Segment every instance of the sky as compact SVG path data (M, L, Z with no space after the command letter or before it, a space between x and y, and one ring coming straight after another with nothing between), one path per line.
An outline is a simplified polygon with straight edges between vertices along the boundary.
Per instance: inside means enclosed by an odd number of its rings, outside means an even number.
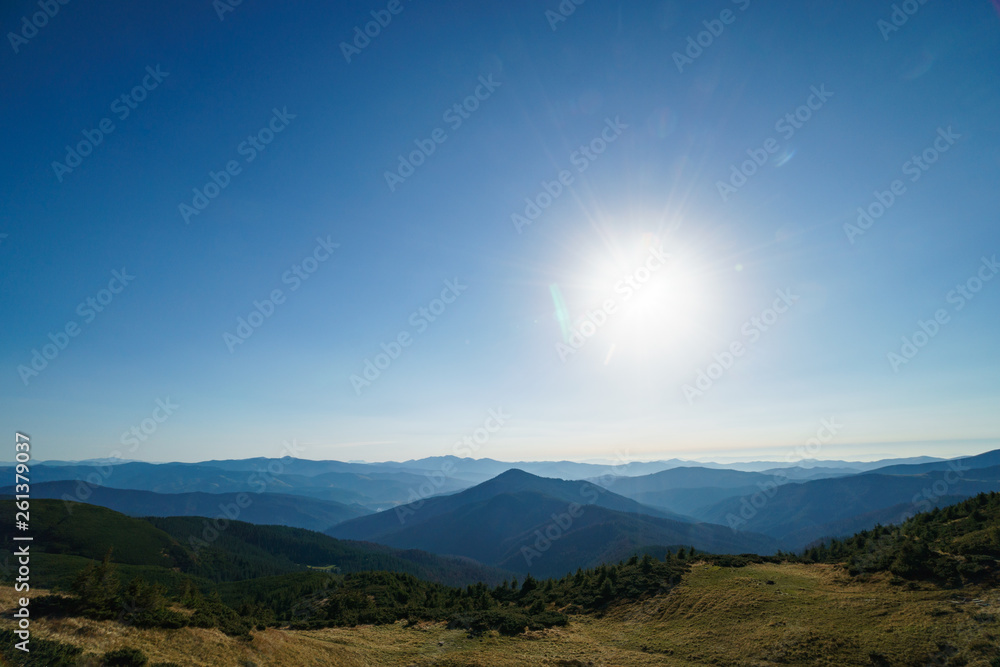
M296 455L309 459L398 460L453 454L500 459L853 459L974 454L999 447L1000 191L1000 10L989 0L951 3L831 2L804 3L639 1L432 3L419 0L275 3L180 0L168 3L56 3L6 2L0 10L0 120L4 129L0 165L0 425L31 435L35 459L124 458L157 461Z

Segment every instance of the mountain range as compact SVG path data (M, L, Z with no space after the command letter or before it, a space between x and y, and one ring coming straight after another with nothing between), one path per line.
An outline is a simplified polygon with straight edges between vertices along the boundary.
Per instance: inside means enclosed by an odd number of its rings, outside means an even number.
M66 500L72 503L84 502L109 508L131 516L142 517L198 516L211 518L222 517L232 520L237 519L256 524L273 524L320 531L334 524L372 512L361 506L277 493L212 493L200 492L178 493L163 493L96 486L81 486L79 482L59 481L32 484L32 497ZM13 495L14 487L0 488L0 495L9 497ZM72 514L73 506L67 505L67 511Z
M636 502L591 483L543 478L518 470L510 470L489 481L457 494L424 499L376 514L346 521L325 531L336 538L375 542L399 548L410 548L465 556L506 569L541 576L558 576L579 567L587 567L625 557L645 547L664 547L689 545L719 553L759 552L770 553L777 549L777 541L749 533L736 533L723 526L705 524Z
M67 498L107 507L135 517L224 517L261 525L278 525L321 531L333 537L465 558L510 572L555 575L649 551L657 552L684 545L716 553L769 553L800 550L820 540L852 534L879 524L897 523L916 512L950 504L976 494L1000 489L1000 454L1000 450L950 461L920 457L871 463L810 461L776 468L774 462L749 462L750 470L673 460L616 466L599 463L551 462L524 463L525 470L497 460L439 457L403 462L367 463L262 458L181 463L116 462L112 465L57 462L32 467L32 492L36 497Z

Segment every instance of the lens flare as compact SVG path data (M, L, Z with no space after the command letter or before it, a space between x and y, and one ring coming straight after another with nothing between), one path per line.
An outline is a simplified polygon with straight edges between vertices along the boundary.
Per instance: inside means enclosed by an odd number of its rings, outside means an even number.
M558 284L554 283L550 285L550 292L553 300L554 308L554 315L560 327L564 342L568 341L572 332L571 325L571 317Z

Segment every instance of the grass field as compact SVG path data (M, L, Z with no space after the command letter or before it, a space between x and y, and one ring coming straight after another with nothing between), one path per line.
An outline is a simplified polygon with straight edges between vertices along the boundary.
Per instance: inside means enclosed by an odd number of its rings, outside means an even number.
M252 642L230 638L215 630L188 628L176 630L141 630L113 623L79 619L39 620L33 625L34 635L84 647L96 666L99 653L124 646L142 649L152 662L167 661L184 665L267 666L331 665L336 667L384 665L456 666L559 665L566 666L721 665L746 666L797 665L989 665L998 655L1000 596L997 591L947 591L923 585L916 589L890 584L887 576L859 583L831 565L754 565L736 569L697 565L674 591L640 603L618 607L602 617L575 616L569 626L511 638L492 636L471 639L463 632L435 624L293 631L271 629L255 633ZM14 592L7 586L0 597L5 611L13 607ZM12 627L7 611L2 626Z

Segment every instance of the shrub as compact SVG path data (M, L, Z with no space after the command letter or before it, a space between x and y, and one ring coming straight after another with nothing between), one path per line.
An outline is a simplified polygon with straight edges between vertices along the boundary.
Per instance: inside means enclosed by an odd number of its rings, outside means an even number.
M869 655L870 664L874 667L890 667L891 664L887 658L882 654L875 652L871 652Z
M13 631L6 629L0 629L0 655L4 660L4 664L16 664L22 667L71 667L76 664L82 650L74 646L56 641L32 638L29 645L30 652L26 654L15 647L15 643L20 641Z
M449 628L465 627L471 635L475 636L487 631L494 630L503 635L514 636L523 633L531 624L529 617L523 611L513 608L505 608L482 611L467 615L455 615L449 624Z
M148 664L148 659L142 651L132 648L123 648L107 652L103 655L104 664L108 667L144 667Z
M567 615L556 611L543 611L531 617L532 629L540 629L558 626L567 626L569 620Z

